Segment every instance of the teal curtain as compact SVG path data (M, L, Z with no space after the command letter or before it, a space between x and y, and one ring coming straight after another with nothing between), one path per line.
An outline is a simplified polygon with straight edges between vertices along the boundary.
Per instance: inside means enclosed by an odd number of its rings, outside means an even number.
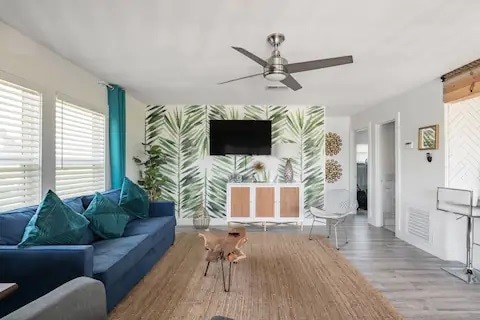
M126 126L125 93L124 89L123 89L117 85L111 85L114 89L107 87L109 112L109 140L111 183L111 188L121 188L123 180L125 176L126 148Z

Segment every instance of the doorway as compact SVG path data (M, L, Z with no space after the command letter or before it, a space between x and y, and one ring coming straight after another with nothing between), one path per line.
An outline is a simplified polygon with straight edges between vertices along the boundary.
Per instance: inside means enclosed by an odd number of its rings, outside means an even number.
M390 231L395 232L395 183L396 178L395 175L395 131L395 121L391 121L383 124L380 126L379 143L379 166L381 193L380 191L381 198L380 205L383 218L383 227Z
M368 214L368 148L369 141L368 128L355 131L355 132L356 172L356 189L357 195L358 209L357 214L367 216Z

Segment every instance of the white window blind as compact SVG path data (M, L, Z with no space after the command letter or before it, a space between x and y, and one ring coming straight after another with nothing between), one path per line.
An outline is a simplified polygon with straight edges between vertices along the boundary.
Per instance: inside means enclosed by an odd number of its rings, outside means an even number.
M63 100L57 99L56 104L56 192L60 197L65 198L88 194L105 190L105 115L95 112L67 102Z
M40 126L42 97L40 93L6 81L0 80L0 212L25 206L38 204L40 195Z

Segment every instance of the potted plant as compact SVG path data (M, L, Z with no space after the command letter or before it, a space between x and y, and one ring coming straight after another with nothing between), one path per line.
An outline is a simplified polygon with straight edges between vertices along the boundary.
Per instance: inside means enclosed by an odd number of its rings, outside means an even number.
M165 178L161 173L161 165L165 164L166 160L160 149L160 146L156 145L146 144L142 143L145 148L145 157L139 158L141 157L133 157L134 162L140 167L140 177L137 183L144 188L147 192L151 201L159 200L161 193L161 188Z

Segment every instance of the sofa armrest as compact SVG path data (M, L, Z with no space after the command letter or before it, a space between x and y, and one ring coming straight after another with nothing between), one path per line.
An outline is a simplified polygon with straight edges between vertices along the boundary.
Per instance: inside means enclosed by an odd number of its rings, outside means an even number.
M0 301L0 316L6 312L10 312L24 305L54 289L64 283L81 276L93 277L93 247L90 245L53 245L51 246L39 246L24 248L19 248L16 246L0 246L0 282L15 282L19 286L18 290L4 300Z
M171 216L175 217L175 207L174 202L170 201L157 201L153 202L150 202L149 213L150 217L164 217Z
M66 283L52 291L6 316L5 320L39 320L62 319L68 317L68 319L89 320L94 320L107 319L107 313L105 289L102 282L86 277L80 277Z

